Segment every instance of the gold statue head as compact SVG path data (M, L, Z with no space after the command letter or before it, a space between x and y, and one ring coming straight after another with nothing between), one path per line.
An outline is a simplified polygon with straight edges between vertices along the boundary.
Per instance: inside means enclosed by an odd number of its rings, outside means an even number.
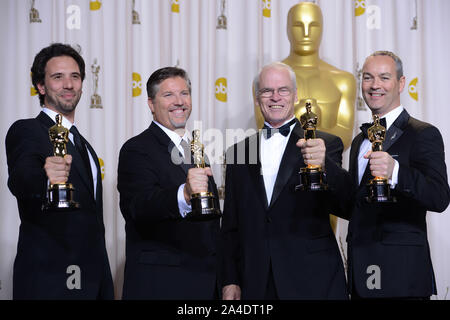
M55 118L56 124L49 128L49 137L53 145L54 155L55 156L63 157L67 154L67 150L66 146L69 140L69 130L62 125L62 116L58 113Z
M373 117L374 123L367 131L369 140L372 144L372 151L382 151L382 144L385 139L386 132L386 128L380 124L380 119L378 115L374 115Z
M323 26L323 18L321 10L319 6L313 3L307 2L303 2L293 6L288 12L287 27L287 32L288 38L291 44L291 52L301 55L318 52L322 36Z
M301 115L299 119L303 129L304 129L305 139L315 139L315 133L317 125L318 119L317 115L311 111L312 106L311 103L313 101L307 101L305 105L306 111L305 113Z
M200 130L196 130L198 129L192 131L191 152L193 157L193 161L196 168L205 168L206 164L205 165L204 152L204 147L200 140Z

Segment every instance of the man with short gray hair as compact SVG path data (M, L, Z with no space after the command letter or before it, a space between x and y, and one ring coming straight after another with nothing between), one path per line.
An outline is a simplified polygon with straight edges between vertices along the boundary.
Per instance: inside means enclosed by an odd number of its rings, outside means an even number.
M347 182L334 179L346 175L340 175L343 144L340 138L330 134L317 131L317 138L305 140L303 128L294 115L294 105L298 99L295 76L288 65L278 62L263 67L254 83L256 97L265 120L264 129L231 147L227 152L226 189L224 212L222 223L222 250L221 269L223 299L230 300L247 299L348 299L344 270L338 246L329 221L329 214L334 212L334 191ZM300 182L298 171L307 165L320 165L325 170L329 191L295 191Z
M348 232L348 258L349 262L348 277L352 299L371 298L416 299L429 299L431 295L436 294L436 286L427 236L426 217L427 211L443 212L450 202L450 191L447 179L443 140L438 128L411 117L400 101L400 95L405 86L402 63L398 56L388 51L377 51L366 58L362 71L362 95L373 116L378 116L380 124L385 128L382 150L372 150L370 135L372 124L368 123L361 126L361 131L353 140L350 153L350 175L355 187L341 189L344 193L350 191L347 196L342 195L341 199L349 199L351 216ZM369 182L380 178L385 179L387 188L384 194L375 192L372 200L367 186Z

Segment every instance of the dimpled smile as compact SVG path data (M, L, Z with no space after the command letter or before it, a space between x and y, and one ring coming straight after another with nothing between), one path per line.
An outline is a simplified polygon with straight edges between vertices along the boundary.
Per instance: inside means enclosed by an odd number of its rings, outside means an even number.
M171 112L171 113L178 117L180 117L184 116L185 110L187 110L183 107L179 108L177 108L169 111Z

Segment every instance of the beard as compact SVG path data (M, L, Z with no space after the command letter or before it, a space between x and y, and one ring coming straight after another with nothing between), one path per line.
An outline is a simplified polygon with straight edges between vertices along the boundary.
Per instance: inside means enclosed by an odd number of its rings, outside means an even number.
M187 122L187 119L182 122L176 122L171 119L169 119L170 122L172 126L176 129L184 129Z
M169 121L174 128L177 129L184 129L191 112L190 110L189 110L185 117L184 121L180 122L177 122L173 119L169 117ZM187 107L183 106L179 107L178 107L170 109L169 111L174 111L172 110L178 109L180 108L184 110L188 109Z
M52 106L57 110L54 110L64 115L70 114L71 113L75 110L78 103L81 97L81 90L79 93L75 92L75 96L71 102L65 102L56 95L46 94L45 98L48 105Z

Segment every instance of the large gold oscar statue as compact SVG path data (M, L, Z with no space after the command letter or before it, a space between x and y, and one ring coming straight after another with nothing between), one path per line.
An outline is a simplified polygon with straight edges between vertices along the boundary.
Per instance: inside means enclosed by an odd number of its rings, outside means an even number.
M305 99L314 99L318 102L312 106L312 110L319 118L317 129L337 135L343 140L345 150L351 145L353 131L356 91L356 81L353 74L336 68L319 58L319 48L322 36L323 26L323 19L320 7L310 2L303 2L295 5L289 10L287 24L287 32L291 47L289 56L282 61L293 68L296 76L299 101L295 106L295 114L297 118L306 112L305 105ZM258 127L262 127L264 121L259 108L255 103L255 113Z
M345 150L351 145L353 133L356 92L356 81L353 74L339 69L325 62L319 58L319 50L323 29L323 16L319 6L310 2L303 2L293 6L288 12L287 27L287 32L291 47L289 56L281 62L292 67L296 75L298 101L295 105L295 114L297 118L306 112L305 103L308 99L314 99L318 102L312 105L312 110L318 117L317 129L339 136L343 140ZM259 106L255 102L255 114L258 127L262 128L264 121ZM330 216L331 226L336 230L337 217Z

